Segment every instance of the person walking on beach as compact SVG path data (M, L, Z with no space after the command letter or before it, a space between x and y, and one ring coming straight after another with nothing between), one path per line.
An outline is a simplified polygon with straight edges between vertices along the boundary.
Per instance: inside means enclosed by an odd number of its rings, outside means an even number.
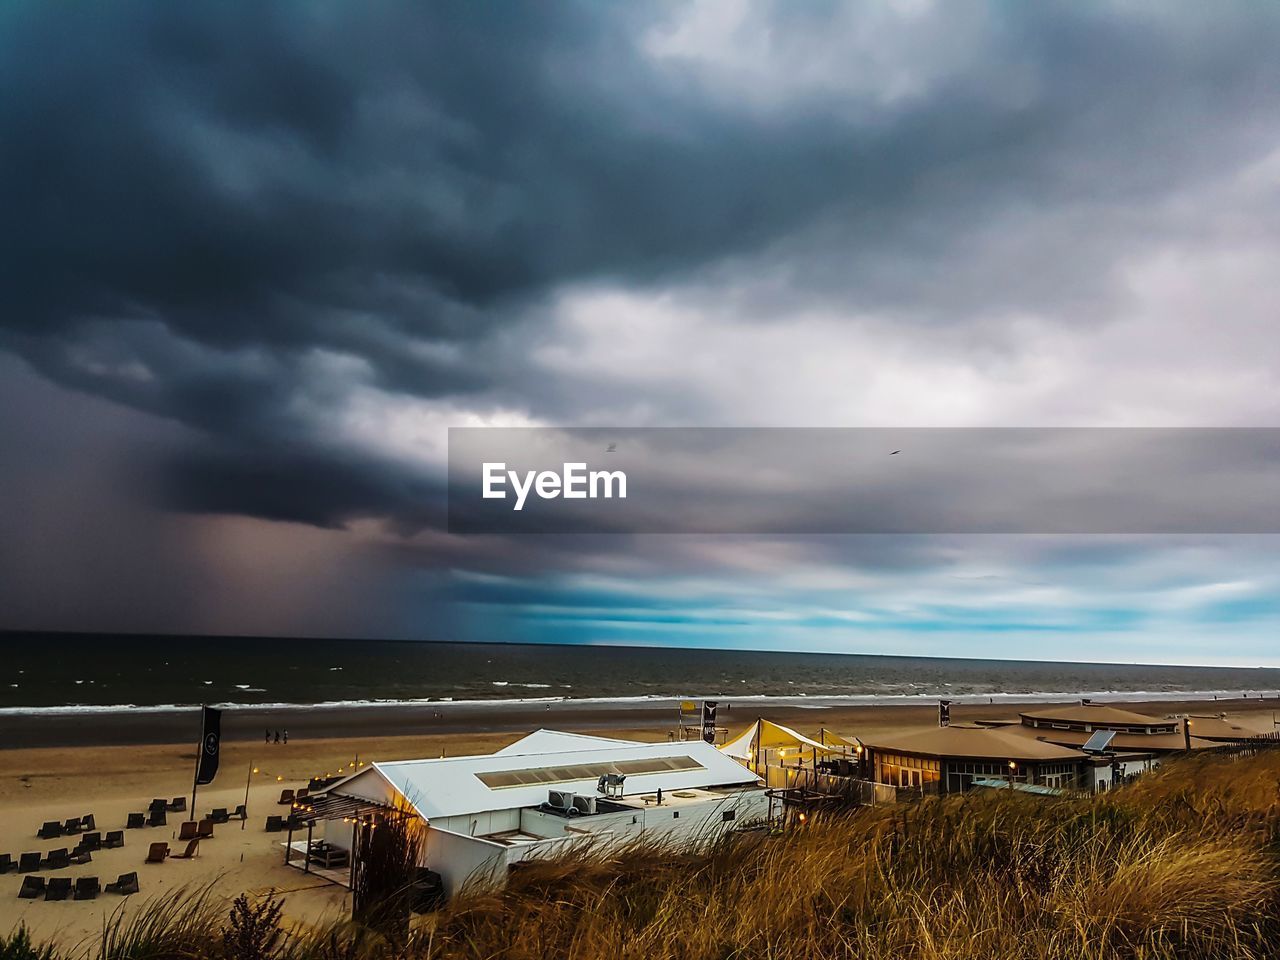
M267 744L271 744L271 732L269 728L265 732L265 738L264 742Z
M274 741L277 744L281 742L281 738L280 731L276 730L275 732Z
M283 743L286 744L288 743L288 732L286 727L283 733Z

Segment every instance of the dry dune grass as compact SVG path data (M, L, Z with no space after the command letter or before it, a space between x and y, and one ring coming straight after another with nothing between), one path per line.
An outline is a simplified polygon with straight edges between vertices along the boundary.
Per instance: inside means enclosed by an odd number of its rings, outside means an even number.
M674 854L648 848L533 867L500 892L463 899L438 918L431 945L436 956L534 958L547 957L828 958L1263 957L1280 952L1277 848L1280 753L1240 761L1198 758L1167 765L1164 772L1109 795L1075 801L978 794L819 819L784 837L752 833L698 854Z
M693 960L790 960L794 958L976 958L1082 958L1264 958L1280 954L1280 751L1246 759L1198 758L1179 761L1129 787L1096 798L1052 800L1005 794L967 796L813 818L804 828L781 835L748 832L692 853L641 845L607 854L587 851L516 872L505 890L464 895L405 940L394 941L346 924L284 941L263 960L380 960L384 958L572 958L689 958ZM166 937L166 924L152 915L142 936L118 930L87 952L98 960L152 957L220 957L218 930L226 911L170 904L180 935Z

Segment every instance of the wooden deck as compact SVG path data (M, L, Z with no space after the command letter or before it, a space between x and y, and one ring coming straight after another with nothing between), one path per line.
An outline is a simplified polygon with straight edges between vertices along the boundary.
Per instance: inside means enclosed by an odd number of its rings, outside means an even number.
M306 864L307 841L305 840L296 840L291 843L281 842L281 848L290 847L291 851L287 865L299 871L325 880L345 888L350 888L351 870L350 865L330 868L321 866L315 863Z

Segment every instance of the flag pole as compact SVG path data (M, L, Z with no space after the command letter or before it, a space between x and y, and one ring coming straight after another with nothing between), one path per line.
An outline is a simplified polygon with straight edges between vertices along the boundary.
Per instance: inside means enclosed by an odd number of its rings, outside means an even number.
M246 780L245 801L245 815L242 819L241 826L242 831L244 830L248 812L247 808L249 800L250 783L254 768L252 760L249 762Z
M201 704L201 731L197 746L195 768L193 772L193 780L190 817L194 820L198 820L196 806L196 797L201 759L201 754L203 750L205 736L204 727L205 705Z

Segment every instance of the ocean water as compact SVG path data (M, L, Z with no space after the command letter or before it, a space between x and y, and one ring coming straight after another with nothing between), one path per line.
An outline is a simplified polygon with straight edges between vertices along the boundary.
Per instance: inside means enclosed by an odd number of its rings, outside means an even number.
M1189 667L637 648L291 639L36 635L0 633L0 713L16 713L201 704L251 705L574 699L817 697L896 701L910 698L1141 694L1154 699L1193 695L1239 696L1280 691L1280 669Z

